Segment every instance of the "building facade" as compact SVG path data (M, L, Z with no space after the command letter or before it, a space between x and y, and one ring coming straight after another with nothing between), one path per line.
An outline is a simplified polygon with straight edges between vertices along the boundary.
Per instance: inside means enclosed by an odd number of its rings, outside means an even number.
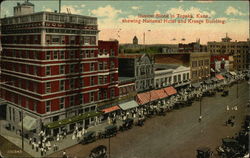
M205 80L210 77L210 53L202 52L201 53L197 52L198 53L190 53L190 61L191 81L192 83L199 82Z
M155 88L162 88L168 86L180 87L183 86L188 85L191 83L190 80L190 67L186 67L181 65L161 64L156 64L155 67L155 77L154 81L155 85Z
M222 38L223 39L219 42L214 41L212 42L208 42L208 52L209 52L213 55L221 55L223 54L232 55L234 59L233 60L234 69L237 71L247 70L249 65L249 53L250 43L249 39L246 41L235 41L233 42L231 41L232 39L226 35L226 37Z
M13 130L20 130L19 122L27 116L33 119L35 123L32 129L27 129L28 132L38 133L42 128L47 128L50 133L55 135L63 128L69 131L73 130L76 125L87 126L93 123L94 118L87 118L83 115L87 113L97 116L96 107L98 103L113 98L118 97L118 62L117 58L118 52L118 41L98 41L98 33L97 18L93 17L78 15L48 12L37 12L39 13L24 14L18 15L1 19L2 27L2 48L3 48L1 65L2 67L2 78L6 84L1 85L1 97L8 102L6 111L7 113L6 119ZM70 118L77 116L82 116L76 119L78 122L72 122Z
M141 55L142 54L132 55L128 55L120 54L119 57L119 77L135 77L136 83L136 90L137 92L141 92L147 90L152 89L154 84L154 60L150 56L145 54Z

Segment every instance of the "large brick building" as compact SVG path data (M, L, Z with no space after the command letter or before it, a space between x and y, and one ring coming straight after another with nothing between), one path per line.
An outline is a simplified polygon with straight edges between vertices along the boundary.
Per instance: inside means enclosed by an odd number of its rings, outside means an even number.
M4 109L6 112L6 118L12 130L20 130L20 120L29 118L33 120L34 124L27 127L24 121L24 127L27 133L38 133L42 128L46 127L51 134L55 134L64 129L69 131L73 130L76 123L83 127L93 123L94 116L98 115L97 108L98 103L114 98L118 97L118 63L117 59L118 51L118 41L98 41L98 33L97 18L86 16L61 13L45 12L34 13L29 7L35 7L28 2L23 4L15 7L14 16L1 19L2 27L2 59L1 63L2 67L2 78L5 84L1 84L1 98L7 101L7 105ZM26 5L29 9L17 14L17 8Z
M234 59L233 60L234 68L236 71L240 71L248 69L249 65L249 60L250 58L249 53L250 43L249 39L246 41L231 41L232 39L226 35L226 37L222 38L222 41L218 42L214 41L208 42L208 52L210 52L212 56L213 55L221 55L223 54L232 55Z

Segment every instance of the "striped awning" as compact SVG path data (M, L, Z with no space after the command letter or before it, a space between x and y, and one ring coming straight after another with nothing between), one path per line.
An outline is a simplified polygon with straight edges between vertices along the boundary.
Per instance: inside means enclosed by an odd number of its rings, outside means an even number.
M132 100L124 103L119 104L119 105L122 110L126 110L140 106L137 104L138 103L133 100Z
M160 89L158 90L154 90L154 94L155 92L159 97L159 99L162 99L168 97L168 94L163 90L165 89Z
M137 94L137 96L136 96L138 104L142 105L147 103L151 100L149 98L150 92L147 92L143 93Z
M172 86L164 88L164 90L168 95L169 96L173 95L177 93L176 89L173 87Z
M159 95L156 93L156 90L152 90L151 92L150 90L149 97L150 101L154 101L160 99Z
M120 109L121 108L117 105L115 106L113 106L102 110L102 112L107 113L109 113Z
M220 80L224 80L224 77L220 74L218 74L217 73L216 78Z

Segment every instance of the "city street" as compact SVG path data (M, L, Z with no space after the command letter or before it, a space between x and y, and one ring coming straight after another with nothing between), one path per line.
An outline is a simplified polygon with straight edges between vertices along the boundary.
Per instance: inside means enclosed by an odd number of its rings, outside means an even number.
M201 146L206 146L211 148L215 152L215 148L221 144L221 138L229 136L230 137L240 130L241 124L247 113L249 113L249 109L246 108L246 104L249 98L249 86L247 82L239 83L239 100L236 99L237 86L236 84L230 88L229 96L225 97L221 97L221 93L217 93L215 97L204 97L202 100L202 115L203 117L201 122L198 121L200 110L200 103L196 100L192 106L168 112L166 116L156 116L152 119L148 119L143 127L137 127L125 132L121 132L115 137L111 138L111 158L151 158L155 157L160 158L165 158L171 156L171 158L180 158L195 157L197 148ZM91 150L98 145L102 144L108 146L109 148L108 139L103 139L87 145L81 145L79 144L66 149L66 153L70 156L74 156L86 158ZM236 116L235 126L233 127L225 125L225 121L232 115ZM49 156L55 157L62 156L62 151L60 151ZM236 111L231 108L238 104L238 110ZM230 108L227 112L227 104ZM215 153L214 157L216 157Z

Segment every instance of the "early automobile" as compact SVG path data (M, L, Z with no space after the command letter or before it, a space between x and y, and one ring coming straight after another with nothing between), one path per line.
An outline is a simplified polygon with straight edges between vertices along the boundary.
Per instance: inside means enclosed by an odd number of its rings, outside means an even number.
M224 97L229 95L229 91L228 90L224 90L221 95L221 96L225 96Z
M117 133L118 132L117 127L116 125L112 125L105 127L105 131L101 132L99 136L101 138L109 138L115 136Z
M97 148L92 149L90 154L89 157L90 158L107 158L107 147L103 145L100 145L96 147Z
M197 153L196 158L210 158L211 157L213 153L210 148L206 147L201 147L197 149Z
M127 118L129 119L124 120L122 125L120 127L120 131L122 131L127 130L132 128L134 120L131 118Z
M96 139L96 133L93 131L88 131L88 132L84 134L83 139L79 142L82 144L87 144L95 141Z

